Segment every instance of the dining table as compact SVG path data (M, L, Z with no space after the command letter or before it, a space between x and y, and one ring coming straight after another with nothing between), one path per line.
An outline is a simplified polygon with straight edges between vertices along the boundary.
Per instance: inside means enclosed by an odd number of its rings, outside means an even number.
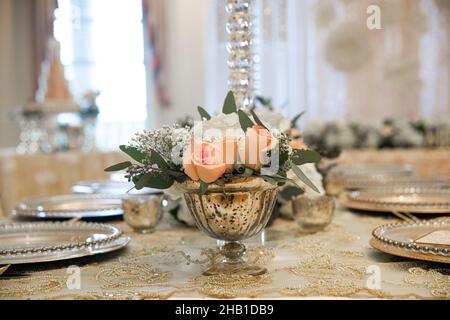
M238 275L220 275L206 276L201 273L220 257L218 243L195 228L181 224L166 213L155 230L149 234L136 233L120 219L103 222L119 227L131 240L127 246L119 251L76 259L36 264L11 265L0 277L0 299L120 299L310 299L450 299L450 270L447 265L398 257L378 251L370 246L369 242L372 237L372 231L378 226L399 221L398 217L388 214L351 211L338 204L332 223L322 231L314 233L302 233L294 221L278 218L259 235L247 241L246 260L267 268L268 272L260 276ZM0 223L12 223L11 218L1 218Z

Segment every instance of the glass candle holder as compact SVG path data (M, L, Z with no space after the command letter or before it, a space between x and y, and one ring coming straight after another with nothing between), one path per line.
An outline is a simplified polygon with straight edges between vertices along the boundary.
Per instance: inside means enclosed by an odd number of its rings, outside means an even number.
M294 218L302 232L311 233L322 231L331 223L334 216L335 206L335 201L333 197L327 196L320 196L312 198L305 196L300 196L292 200Z
M122 199L122 205L125 222L137 232L145 234L148 233L153 232L161 218L163 213L162 207L163 195L140 195L138 196L130 196Z

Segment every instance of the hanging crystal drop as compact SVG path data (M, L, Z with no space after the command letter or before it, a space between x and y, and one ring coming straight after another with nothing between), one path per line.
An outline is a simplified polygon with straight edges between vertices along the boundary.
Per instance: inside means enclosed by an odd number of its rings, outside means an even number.
M253 105L254 99L254 57L253 53L254 31L254 17L252 11L251 0L226 0L226 10L230 16L226 25L226 29L229 36L227 46L229 56L227 61L229 70L228 86L234 93L238 107L245 109L249 109Z

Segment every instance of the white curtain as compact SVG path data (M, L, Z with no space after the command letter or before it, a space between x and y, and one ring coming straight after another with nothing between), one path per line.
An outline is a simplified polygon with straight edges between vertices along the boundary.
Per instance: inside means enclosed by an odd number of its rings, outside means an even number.
M303 111L308 111L303 121L353 120L371 122L390 117L403 118L413 120L421 118L437 120L450 117L449 94L450 89L449 74L449 23L450 1L445 0L254 0L256 19L257 40L255 51L260 60L258 72L258 94L271 98L275 106L291 116ZM213 112L221 102L227 90L226 43L227 36L224 29L227 17L223 0L213 0L209 20L207 75L207 104ZM381 9L381 30L369 30L367 26L367 7L374 4Z

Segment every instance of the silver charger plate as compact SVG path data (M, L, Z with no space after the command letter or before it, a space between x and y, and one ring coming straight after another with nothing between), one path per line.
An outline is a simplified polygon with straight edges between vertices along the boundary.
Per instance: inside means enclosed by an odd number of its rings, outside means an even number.
M84 257L114 251L126 246L130 240L128 236L123 236L122 231L114 226L94 223L79 222L75 223L49 222L43 223L27 223L0 225L0 265L36 263L63 260Z
M371 189L356 191L350 193L346 193L341 199L342 204L348 208L360 210L380 212L406 212L420 214L439 214L450 213L450 189L428 188L382 188L378 189Z
M134 189L134 184L130 182L125 181L103 180L95 180L91 181L83 181L79 182L71 188L71 192L78 194L104 194L123 195L127 194L134 195L159 194L162 194L161 190L146 188L139 190Z
M344 177L390 177L394 176L398 177L403 176L412 176L415 172L415 168L411 165L378 165L360 164L358 165L340 165L332 169L330 173L333 175Z
M343 177L342 182L345 189L349 190L353 190L375 188L391 187L404 188L422 188L427 187L450 188L450 179L435 177L407 176L391 176L363 176Z
M63 195L31 198L19 204L13 211L13 216L27 218L69 219L76 218L102 218L118 216L123 214L121 203L123 196L113 195L84 195L71 194L67 195Z
M428 236L434 232L450 232L450 220L436 219L424 221L395 223L378 227L372 232L373 238L370 243L373 247L383 252L398 256L414 259L445 263L450 263L450 246L447 237L445 243L435 242L437 243L424 243L419 240L422 238Z

